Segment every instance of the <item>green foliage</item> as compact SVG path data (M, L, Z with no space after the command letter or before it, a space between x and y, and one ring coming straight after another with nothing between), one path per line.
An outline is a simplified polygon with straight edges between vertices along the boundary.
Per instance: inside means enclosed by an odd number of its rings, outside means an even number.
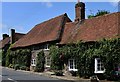
M60 48L56 48L55 46L51 47L50 52L50 54L52 58L52 62L51 67L55 70L56 70L61 67L63 68L61 64L61 62L66 64L67 64L69 58L73 58L77 60L77 63L78 73L80 77L84 77L87 78L93 75L94 75L94 62L95 58L100 58L104 64L106 70L105 71L105 75L108 76L113 76L109 74L111 73L110 72L115 69L115 68L119 63L120 65L120 38L115 38L117 39L104 39L100 41L96 42L79 42L73 45L74 44L69 44ZM63 60L60 59L60 54L63 54Z
M37 55L36 65L35 70L37 72L43 72L44 71L44 67L45 61L44 51L40 51Z
M18 64L24 66L30 67L31 55L31 51L28 49L18 49L14 51L13 51L9 48L7 52L6 60L6 64L7 68L11 63L13 65Z
M63 61L60 57L61 53L62 54L60 49L56 48L56 46L52 46L50 49L51 61L51 69L54 70L62 70L63 69L63 65L64 65Z
M15 64L14 69L16 70L20 69L20 65L19 64Z
M88 18L92 18L96 16L93 15L88 15Z
M8 67L11 63L12 65L12 59L13 57L11 56L15 54L9 49L8 49L6 57L6 64L4 64Z
M98 10L98 11L95 16L99 16L107 14L111 13L110 12L103 10Z
M8 68L9 67L10 68L14 68L14 65L13 64L9 64Z
M5 66L6 56L6 55L2 50L0 53L1 58L0 56L0 60L2 61L2 66Z
M88 18L91 18L104 15L107 14L111 13L105 10L98 10L98 12L94 15L95 14L89 15L88 14Z
M14 50L15 55L13 55L13 60L16 62L12 62L16 64L17 63L21 65L29 67L30 66L31 56L31 51L28 49L19 49L15 51ZM19 54L19 55L18 56L18 54Z
M25 66L20 66L21 71L22 70L26 70L27 67Z

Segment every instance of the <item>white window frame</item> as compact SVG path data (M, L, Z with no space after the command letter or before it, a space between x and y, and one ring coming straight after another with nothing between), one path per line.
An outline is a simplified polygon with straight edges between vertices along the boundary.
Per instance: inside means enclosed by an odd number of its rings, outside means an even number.
M49 44L45 44L44 46L44 50L49 50Z
M100 58L95 58L95 69L94 73L104 73L105 71L105 67L104 70L98 70L98 59L100 62L100 67L102 67L101 65L102 61L101 63ZM101 69L102 68L100 68L100 69Z
M68 60L68 65L69 71L77 71L79 70L75 68L75 59L71 59ZM70 61L72 60L73 62L73 68L74 69L70 68Z
M46 56L46 67L50 67L50 65L49 66L48 64L48 56ZM49 58L50 62L51 65L51 58L50 59Z
M31 66L36 66L36 60L34 59L32 59L31 64Z

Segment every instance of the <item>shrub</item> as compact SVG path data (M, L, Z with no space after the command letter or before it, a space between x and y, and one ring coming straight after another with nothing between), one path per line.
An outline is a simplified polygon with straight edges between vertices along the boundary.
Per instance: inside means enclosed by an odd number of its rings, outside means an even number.
M19 64L15 64L14 69L16 70L20 69L20 65Z
M12 68L14 68L14 66L15 65L11 64L7 67Z
M26 70L27 67L25 66L21 66L20 69L22 70Z
M51 60L51 69L54 70L62 70L64 65L64 64L63 60L65 59L61 59L60 56L62 54L60 49L59 49L54 46L53 47L52 46L50 50Z
M37 72L43 72L44 70L45 59L44 55L44 51L40 51L37 55L36 66L34 71Z

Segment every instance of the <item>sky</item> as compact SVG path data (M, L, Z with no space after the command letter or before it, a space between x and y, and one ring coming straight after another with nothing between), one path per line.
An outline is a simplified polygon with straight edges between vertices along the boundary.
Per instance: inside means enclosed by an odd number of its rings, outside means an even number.
M2 2L2 4L0 3L2 10L2 22L0 22L0 29L2 30L2 34L5 33L10 35L10 29L14 29L17 31L15 32L24 33L28 33L35 25L50 19L65 13L67 13L67 14L72 21L74 21L75 17L75 6L76 2ZM108 2L85 2L86 8L85 6L86 10L86 19L87 17L87 16L91 14L95 14L98 10L106 10L112 13L114 12L118 12L118 5L116 3ZM2 38L2 36L0 36L0 41Z

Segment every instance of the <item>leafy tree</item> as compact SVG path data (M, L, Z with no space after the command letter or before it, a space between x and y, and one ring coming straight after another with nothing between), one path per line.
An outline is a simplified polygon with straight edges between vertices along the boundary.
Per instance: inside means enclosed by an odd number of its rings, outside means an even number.
M91 18L104 15L107 14L111 13L110 12L105 10L98 10L98 12L94 15L95 14L89 15L88 14L88 18Z

